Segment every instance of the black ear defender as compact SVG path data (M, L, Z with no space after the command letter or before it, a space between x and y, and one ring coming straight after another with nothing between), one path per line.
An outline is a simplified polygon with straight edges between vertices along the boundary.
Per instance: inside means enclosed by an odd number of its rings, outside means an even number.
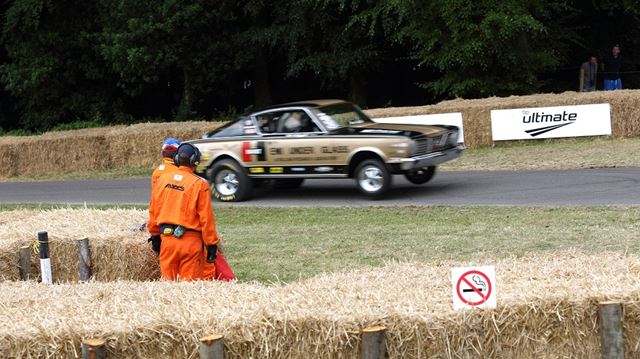
M201 153L198 148L190 143L184 143L179 146L177 151L173 159L175 165L179 167L181 165L180 161L181 148L186 147L191 147L193 153L189 156L189 166L197 166L200 162L201 157ZM184 162L182 165L185 165Z

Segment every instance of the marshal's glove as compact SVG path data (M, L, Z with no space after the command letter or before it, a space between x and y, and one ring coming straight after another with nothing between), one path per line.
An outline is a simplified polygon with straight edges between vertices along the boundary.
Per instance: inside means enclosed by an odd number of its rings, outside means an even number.
M217 245L209 245L205 248L207 248L207 262L210 263L214 263L216 259Z
M161 237L159 236L151 236L150 238L149 236L148 242L151 242L152 248L153 251L157 254L161 253L160 252L161 242Z

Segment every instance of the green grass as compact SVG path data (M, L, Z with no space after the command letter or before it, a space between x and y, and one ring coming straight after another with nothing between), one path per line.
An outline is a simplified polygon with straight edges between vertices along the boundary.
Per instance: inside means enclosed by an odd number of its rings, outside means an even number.
M524 141L498 142L493 146L467 149L459 159L445 164L440 169L444 170L548 170L590 168L625 167L640 167L640 157L636 155L640 150L640 138L616 139L604 137L586 137L582 138Z
M266 281L282 280L288 282L310 277L319 273L340 271L371 266L382 266L385 262L412 260L429 263L451 260L490 264L491 259L562 250L574 250L589 253L596 253L607 250L638 253L640 249L637 233L640 229L640 207L572 207L552 208L530 207L393 207L382 208L221 208L216 211L218 224L229 261L240 279Z
M53 173L45 175L29 176L22 176L0 179L0 181L8 182L25 181L45 181L68 180L110 179L116 179L133 178L150 177L154 168L140 167L126 167L124 168L116 168L100 171L81 171L75 172Z
M223 207L215 209L219 231L222 237L225 255L240 280L265 282L280 281L291 282L326 272L337 272L368 267L380 267L386 262L413 260L426 263L439 263L443 261L470 262L489 265L493 259L526 256L533 253L551 253L576 251L591 254L607 251L639 253L640 207L550 207L463 206L434 206L430 207L387 207L271 208ZM0 205L0 211L20 208L39 209L60 208L53 205L6 205ZM146 206L130 206L126 208L146 209Z

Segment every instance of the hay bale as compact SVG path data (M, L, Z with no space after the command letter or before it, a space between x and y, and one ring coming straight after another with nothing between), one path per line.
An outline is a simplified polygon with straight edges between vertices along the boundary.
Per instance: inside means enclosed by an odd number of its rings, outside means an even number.
M623 90L621 91L604 91L584 93L568 91L560 94L540 94L524 96L496 97L469 100L459 99L444 101L434 105L410 107L376 109L368 110L367 115L376 118L426 114L462 112L465 137L465 145L472 147L492 144L490 110L521 108L562 106L588 104L609 103L611 107L612 135L618 138L635 137L640 136L640 90Z
M200 138L204 134L222 125L221 122L192 121L188 122L145 123L128 126L124 128L113 128L105 135L106 139L109 144L107 152L113 166L117 168L128 167L152 167L160 161L160 148L163 140L168 137L175 137L181 140L187 140Z
M0 164L9 170L0 172L0 178L34 176L55 173L102 170L113 168L133 167L142 168L151 167L160 161L159 148L163 138L171 136L184 140L200 138L204 134L222 125L221 122L191 121L187 122L145 123L132 125L45 133L39 136L19 137L5 136L0 138ZM373 109L365 111L369 116L376 118L441 113L462 112L465 131L465 144L468 148L492 144L490 116L491 110L501 109L606 103L611 103L612 133L614 137L621 138L640 136L640 90L623 90L621 91L580 93L574 92L567 92L560 94L542 94L526 96L514 96L502 98L495 97L471 100L456 99L426 106Z
M18 176L27 177L60 173L96 171L115 168L137 167L135 168L152 167L160 161L160 146L165 137L177 137L183 140L198 138L207 132L220 126L221 122L190 121L192 122L144 123L127 126L117 126L65 131L48 132L41 135L21 137L11 136L0 137L0 163L10 170L0 172L0 179Z
M390 357L415 358L504 358L599 357L597 326L597 301L610 299L625 300L625 349L628 356L633 358L640 343L638 335L640 257L611 253L588 255L565 252L556 254L506 259L495 262L497 271L498 306L496 310L452 311L450 272L451 266L472 264L446 262L435 265L416 263L394 263L381 268L322 275L298 283L265 286L251 283L196 282L192 283L150 282L144 283L127 282L72 284L46 286L33 283L9 282L0 283L1 293L9 293L0 304L0 347L8 357L75 357L82 338L99 337L106 339L109 355L122 358L145 357L183 358L196 356L198 338L211 333L224 333L227 358L265 357L290 358L358 358L360 346L359 330L370 325L382 324L387 327L387 348ZM56 303L43 311L38 303Z
M0 165L3 170L1 174L0 173L0 178L5 177L5 178L17 176L19 172L18 171L18 165L19 157L16 151L17 146L15 144L7 143L0 143Z
M15 176L34 176L77 171L86 171L107 169L110 165L110 159L104 156L104 149L106 145L104 135L106 128L96 128L71 131L51 132L36 136L16 137L3 138L0 147L11 148L10 153L0 153L0 163L7 163L10 170L10 174L3 172L0 176L4 177Z
M53 275L56 282L79 281L78 266L77 239L88 237L92 258L92 269L94 278L101 281L126 280L150 280L160 278L156 255L151 251L147 240L148 234L138 231L132 231L132 227L146 222L148 218L147 211L116 209L103 210L89 209L71 209L67 208L45 211L18 210L0 212L0 280L18 280L17 256L20 247L33 244L39 231L47 231L49 236ZM31 278L39 278L39 262L37 253L33 250L32 259Z

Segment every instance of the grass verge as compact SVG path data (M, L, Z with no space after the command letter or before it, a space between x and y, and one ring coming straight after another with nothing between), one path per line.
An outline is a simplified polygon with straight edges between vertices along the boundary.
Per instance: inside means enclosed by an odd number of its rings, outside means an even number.
M137 178L150 177L154 168L138 167L126 167L124 168L113 168L102 171L84 171L68 172L52 173L44 175L26 176L19 176L7 178L0 178L0 182L15 182L38 181L51 181L74 180L112 179Z
M567 250L595 253L607 250L638 253L640 249L637 234L640 228L640 207L573 207L551 208L527 207L394 207L388 208L264 208L255 209L235 208L222 208L217 211L218 222L230 261L240 278L266 281L278 279L288 281L310 277L321 272L332 272L368 266L379 266L388 261L415 260L426 263L447 260L490 264L491 260L513 256L520 257L531 253Z
M640 227L640 207L619 206L609 207L502 207L498 206L480 207L378 207L366 208L344 207L322 208L267 208L223 207L216 209L218 228L222 236L225 254L241 281L257 280L261 282L280 281L290 282L316 275L323 272L335 272L372 266L377 267L386 262L412 260L428 263L448 261L490 264L492 260L510 257L521 257L542 252L575 251L592 254L608 251L640 253L640 243L636 240ZM43 210L60 207L39 205L1 205L0 210L25 209ZM146 207L135 206L140 212L140 222L146 219Z
M640 138L617 139L601 137L586 137L581 138L528 141L519 141L498 143L494 146L467 149L459 159L445 164L440 168L444 170L547 170L619 167L640 167L640 157L636 156L640 149Z

